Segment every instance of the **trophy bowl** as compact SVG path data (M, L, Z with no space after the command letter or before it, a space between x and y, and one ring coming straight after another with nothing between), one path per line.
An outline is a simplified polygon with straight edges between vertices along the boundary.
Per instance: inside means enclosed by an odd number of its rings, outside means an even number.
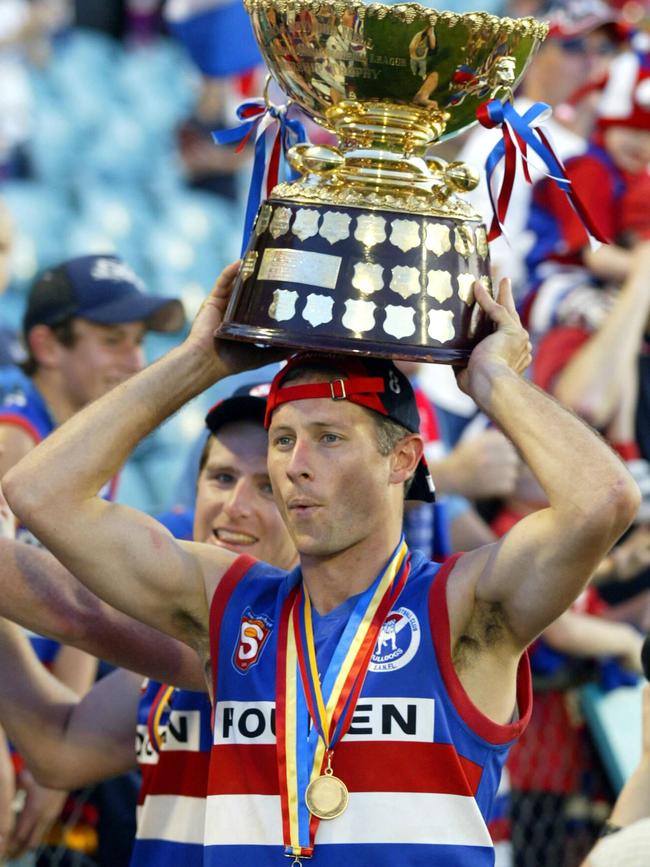
M288 159L299 180L278 184L260 207L219 336L266 343L461 364L492 326L474 300L473 287L476 278L491 283L487 234L479 216L462 196L478 184L477 172L460 162L448 163L428 152L431 146L468 128L476 121L476 109L490 99L508 99L547 30L547 25L531 18L509 19L482 13L461 14L439 12L414 3L391 6L347 0L245 0L259 46L274 78L291 100L337 137L337 146L300 144L289 151Z

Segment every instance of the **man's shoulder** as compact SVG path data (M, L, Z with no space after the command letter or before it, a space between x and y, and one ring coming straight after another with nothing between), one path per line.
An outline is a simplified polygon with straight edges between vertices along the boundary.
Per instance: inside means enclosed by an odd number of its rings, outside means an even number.
M203 574L207 598L212 606L225 603L237 586L245 580L247 587L253 582L266 588L280 586L287 577L287 572L246 554L238 554L210 544L194 542L181 542L181 545L199 560Z
M0 367L0 425L10 425L22 428L37 442L49 434L54 429L54 424L50 416L45 403L40 393L29 377L18 368L13 366Z

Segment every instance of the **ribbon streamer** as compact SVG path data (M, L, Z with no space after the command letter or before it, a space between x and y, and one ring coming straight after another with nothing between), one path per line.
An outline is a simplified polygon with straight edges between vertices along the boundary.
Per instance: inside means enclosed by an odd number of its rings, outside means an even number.
M511 198L516 173L517 155L521 156L526 182L532 184L529 161L529 150L534 151L546 167L546 175L564 191L590 236L604 243L609 243L589 214L572 182L567 176L565 167L552 145L548 136L540 127L541 123L551 116L551 107L544 103L537 102L522 115L518 113L511 103L495 99L481 105L477 110L477 118L484 127L490 129L501 127L504 137L491 151L486 161L488 189L494 215L487 239L491 241L504 234L503 226ZM496 169L504 161L504 177L498 196L494 193L494 177Z
M289 180L295 180L299 177L290 167L286 159L287 151L296 144L306 142L307 138L303 123L287 116L287 105L276 106L261 99L253 99L240 104L236 111L240 124L233 128L212 132L213 140L220 145L238 144L236 152L240 152L251 138L255 134L255 151L252 175L246 211L241 253L245 252L262 196L262 191L266 176L266 195L269 195L274 186L278 183L282 156L286 175ZM271 147L270 154L267 162L267 151L275 126L277 126Z

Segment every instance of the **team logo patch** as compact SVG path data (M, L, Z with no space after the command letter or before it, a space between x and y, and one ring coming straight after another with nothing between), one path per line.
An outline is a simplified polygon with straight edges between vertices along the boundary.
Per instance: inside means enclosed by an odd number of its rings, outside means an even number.
M369 671L380 672L395 671L405 666L414 656L420 644L421 632L419 622L415 614L409 608L402 607L389 613L381 628L369 666Z
M257 663L272 628L272 621L264 615L255 616L249 607L242 614L238 639L233 656L233 664L240 673L245 673Z

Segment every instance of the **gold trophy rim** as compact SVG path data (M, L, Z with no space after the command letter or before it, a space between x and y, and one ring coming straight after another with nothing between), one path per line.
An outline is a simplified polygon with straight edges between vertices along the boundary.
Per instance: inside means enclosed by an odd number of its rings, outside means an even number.
M246 11L250 14L258 10L275 10L280 12L318 9L330 6L335 12L354 11L364 16L375 15L380 18L393 17L410 24L418 18L427 18L431 24L443 22L452 27L460 23L482 29L489 25L496 32L505 30L524 36L533 36L543 41L549 32L549 23L530 16L515 18L495 15L484 11L459 13L431 8L418 3L411 2L392 5L383 3L366 3L361 0L243 0Z
M508 98L520 80L533 54L549 32L549 23L530 17L514 18L483 12L459 13L429 8L419 3L404 3L393 5L382 3L366 3L361 0L242 0L251 19L258 45L272 76L291 100L318 124L337 136L340 141L351 141L356 148L368 127L408 132L414 149L425 151L429 145L455 136L477 121L460 116L456 105L437 104L438 97L430 92L419 101L411 97L368 95L354 87L340 99L326 98L313 83L302 92L294 87L292 71L285 65L281 52L263 37L264 20L275 14L286 17L279 29L292 30L294 26L287 16L299 16L301 12L341 19L348 13L355 14L361 20L387 21L398 26L409 25L442 28L450 34L459 27L464 28L463 41L472 40L474 36L491 39L499 38L508 42L521 39L532 41L527 56L516 73L491 82L491 98ZM296 45L296 62L300 65L301 49ZM376 63L370 62L367 68L376 68Z

